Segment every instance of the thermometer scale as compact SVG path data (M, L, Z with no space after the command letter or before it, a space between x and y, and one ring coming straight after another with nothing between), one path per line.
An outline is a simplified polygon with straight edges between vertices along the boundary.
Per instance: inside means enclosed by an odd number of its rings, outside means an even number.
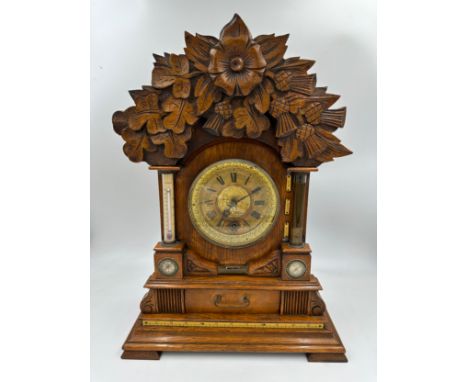
M165 243L171 243L175 242L175 226L174 197L174 188L173 173L161 173L162 184L163 212L163 239Z

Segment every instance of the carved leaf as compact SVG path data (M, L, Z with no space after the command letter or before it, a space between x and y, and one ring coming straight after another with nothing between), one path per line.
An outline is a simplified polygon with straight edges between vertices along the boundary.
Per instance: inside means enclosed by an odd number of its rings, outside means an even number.
M224 119L218 114L216 113L212 113L208 118L203 126L204 129L208 129L206 130L213 135L217 136L221 135L221 129L224 123Z
M164 155L169 158L181 158L185 156L187 149L186 143L191 137L191 127L187 127L181 134L176 134L171 131L164 132L150 137L152 142L155 144L164 144Z
M159 66L153 69L152 78L152 85L157 88L162 89L170 86L175 82L176 78L172 73L170 68L165 66Z
M186 56L182 55L171 54L163 60L161 59L157 62L155 64L152 75L152 85L158 89L162 89L167 87L173 84L179 75L180 76L185 75L189 73L189 62Z
M304 75L293 75L289 82L289 88L291 91L299 93L307 96L312 95L315 89L316 81L316 74L308 75Z
M221 127L221 135L225 137L227 137L240 138L244 136L244 129L237 129L234 124L234 122L231 118L230 120L224 122L224 123Z
M267 112L270 106L270 96L274 89L273 85L269 79L265 78L262 83L255 88L252 93L248 98L250 103L253 104L258 111L263 114Z
M323 88L315 88L314 93L308 97L308 99L314 102L319 102L322 106L323 109L327 109L331 107L340 97L339 95L329 94L326 93L327 88L325 87L321 87Z
M144 154L145 150L150 152L156 150L156 148L148 138L144 130L139 131L135 131L128 128L122 131L122 135L123 139L127 142L124 145L123 149L125 153L130 160L134 162L141 162L144 158Z
M152 85L156 88L163 89L173 85L173 89L172 90L174 97L181 98L187 98L190 93L190 80L188 79L190 70L189 61L185 55L170 54L163 57L155 55L156 61L152 76Z
M302 113L302 110L306 103L306 98L298 95L296 96L295 97L293 93L289 93L287 98L289 103L290 108L290 112L296 114Z
M161 118L162 113L159 106L159 97L158 93L145 90L137 90L129 92L136 103L135 111L128 116L128 125L131 129L136 131L141 129L146 124L147 131L151 134L155 134L161 131L165 130Z
M278 144L282 147L281 152L282 160L285 162L292 162L299 158L303 157L303 148L301 142L292 134L284 138L279 138Z
M241 129L245 128L248 137L253 138L259 137L263 131L268 130L270 123L268 118L261 114L257 112L249 106L244 107L239 107L234 110L233 114L236 128Z
M174 54L170 54L168 61L172 72L175 75L184 75L188 73L189 73L189 62L186 56L182 54L180 55Z
M223 27L220 34L220 41L222 41L223 45L240 45L247 46L248 42L252 39L250 32L246 25L242 19L238 14L234 14L234 15L230 22Z
M179 98L188 98L190 94L190 92L191 84L189 79L181 78L177 78L174 83L173 86L172 92L174 97Z
M205 75L197 80L195 87L195 97L197 97L196 103L197 107L197 115L201 115L207 111L212 105L216 97L219 92L211 80L209 76Z
M327 130L331 131L335 131L338 127L343 127L345 122L346 116L346 109L347 108L343 107L338 109L332 110L326 110L321 113L320 118L320 126Z
M305 73L306 72L314 65L315 61L312 60L302 59L299 57L293 57L285 60L279 65L272 70L294 70L301 71Z
M195 114L193 107L187 100L177 99L170 97L163 103L162 107L165 112L169 112L170 114L166 116L163 120L164 127L169 130L173 131L174 133L179 134L184 131L185 124L192 125L196 122L198 118Z
M309 160L313 159L321 163L333 160L333 158L351 154L351 151L341 144L339 139L330 132L310 124L304 124L293 134L285 138L280 139L279 144L282 148L281 153L284 161L291 162L304 157Z
M193 261L190 259L189 258L186 262L186 268L188 273L210 273L210 271L209 270L198 265Z
M314 158L321 162L331 161L335 158L345 156L353 153L343 145L341 144L339 139L330 132L323 129L319 127L316 127L316 135L327 144L327 149Z
M186 44L185 53L189 60L193 62L194 66L201 71L206 73L208 70L208 66L210 59L210 51L213 46L217 44L218 40L211 36L205 36L197 34L194 36L187 32L185 32L185 38Z
M147 90L133 90L129 92L135 103L136 107L136 112L156 111L160 111L159 104L159 96L158 91L154 90L153 91Z
M296 136L304 145L305 150L308 158L313 158L317 156L323 152L327 149L327 141L322 139L317 133L317 129L313 126L308 124L305 124L297 131Z
M263 54L267 62L267 68L271 68L278 64L282 59L287 49L286 43L289 37L289 34L278 36L272 35L261 35L256 37L255 41L260 44Z
M155 60L155 64L163 65L165 66L169 66L168 57L169 59L169 53L165 53L164 56L159 55L157 54L153 54L153 56Z
M297 122L293 115L289 113L283 113L278 116L276 126L276 137L284 137L290 134L297 129Z
M123 111L117 111L113 114L112 119L113 126L114 130L117 134L121 135L124 129L128 127L128 120L129 116L135 113L135 107L131 107Z

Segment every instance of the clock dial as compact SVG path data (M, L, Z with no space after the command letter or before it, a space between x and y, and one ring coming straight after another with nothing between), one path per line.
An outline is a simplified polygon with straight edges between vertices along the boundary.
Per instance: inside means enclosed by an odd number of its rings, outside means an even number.
M297 260L293 260L288 263L286 267L286 270L289 276L293 278L297 278L302 277L305 273L307 268L303 261Z
M161 274L165 275L166 276L172 276L176 274L178 270L178 266L177 262L172 259L166 258L168 259L162 259L158 264L158 268Z
M217 162L204 169L194 181L190 189L188 205L190 217L194 226L200 234L210 242L225 247L241 247L251 245L267 234L275 223L279 210L279 198L277 189L272 179L262 168L251 162L243 160L232 159Z

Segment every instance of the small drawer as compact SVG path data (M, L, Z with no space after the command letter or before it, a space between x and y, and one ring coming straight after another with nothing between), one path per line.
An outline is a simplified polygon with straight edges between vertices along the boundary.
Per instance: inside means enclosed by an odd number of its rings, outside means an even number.
M265 314L274 313L279 313L280 299L280 291L254 290L232 290L227 289L223 290L215 289L187 289L185 292L185 309L186 313L261 313Z

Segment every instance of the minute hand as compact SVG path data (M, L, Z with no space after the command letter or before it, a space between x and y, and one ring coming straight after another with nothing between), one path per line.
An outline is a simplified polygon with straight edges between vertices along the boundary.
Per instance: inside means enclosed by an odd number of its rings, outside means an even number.
M242 200L246 198L259 191L260 191L261 187L258 187L256 188L246 195L237 200L236 199L236 204L240 202Z

